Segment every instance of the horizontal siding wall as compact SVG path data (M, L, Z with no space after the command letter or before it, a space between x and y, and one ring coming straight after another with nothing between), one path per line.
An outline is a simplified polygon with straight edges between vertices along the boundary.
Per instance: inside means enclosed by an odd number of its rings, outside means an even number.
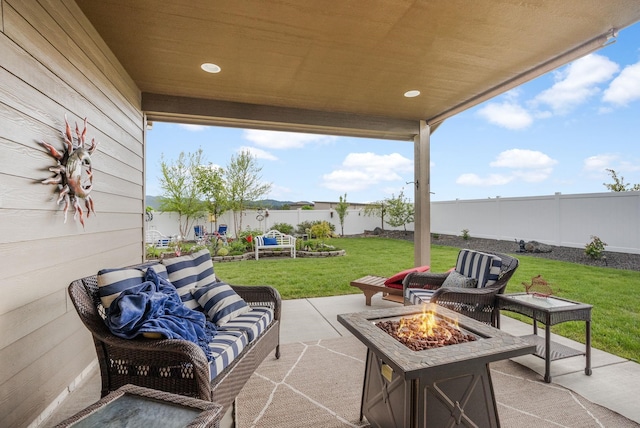
M29 426L57 398L96 357L90 336L78 318L65 290L71 281L108 266L123 266L143 260L144 117L140 109L140 92L109 51L72 0L0 0L2 23L0 30L0 208L0 255L5 261L0 272L0 370L0 426L14 427ZM85 219L85 227L74 221L72 208L65 225L61 206L57 206L57 186L40 184L42 180L53 176L48 170L56 162L39 143L42 139L62 151L65 114L74 130L76 121L82 130L84 117L88 119L87 139L95 138L100 144L93 155L94 185L91 193L97 214Z

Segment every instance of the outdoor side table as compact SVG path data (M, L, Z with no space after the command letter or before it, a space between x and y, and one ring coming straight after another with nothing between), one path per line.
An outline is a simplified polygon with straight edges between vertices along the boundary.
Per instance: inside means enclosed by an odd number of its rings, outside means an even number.
M115 427L144 428L151 427L176 428L180 427L197 428L218 427L221 417L222 406L211 402L184 396L132 385L125 385L73 416L58 424L55 428L70 427L80 428L97 427Z
M522 337L536 345L535 355L545 360L545 374L544 379L547 384L551 382L550 366L552 361L579 355L586 355L585 375L591 375L591 313L592 305L582 303L556 297L545 297L524 293L498 295L498 308L527 316L533 320L533 334ZM551 326L568 321L585 321L585 352L551 341ZM545 338L538 336L537 322L545 324Z

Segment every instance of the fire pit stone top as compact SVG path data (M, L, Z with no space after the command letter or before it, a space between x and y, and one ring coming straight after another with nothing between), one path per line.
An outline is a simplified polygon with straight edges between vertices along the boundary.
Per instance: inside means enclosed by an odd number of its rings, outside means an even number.
M423 306L407 306L338 315L338 321L343 325L370 349L378 354L382 354L387 363L396 370L403 373L407 379L419 372L444 365L467 360L485 359L486 363L535 352L535 347L524 340L442 307L434 304ZM410 317L422 313L426 310L434 312L438 318L449 321L457 320L460 328L477 336L478 340L419 351L413 351L377 326L376 322L401 317Z

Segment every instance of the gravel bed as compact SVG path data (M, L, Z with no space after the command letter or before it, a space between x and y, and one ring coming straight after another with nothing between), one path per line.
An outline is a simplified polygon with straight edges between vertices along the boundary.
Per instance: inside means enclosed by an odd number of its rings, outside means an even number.
M618 269L633 270L640 271L640 254L631 254L605 251L605 258L598 260L593 260L584 253L584 248L576 248L556 246L550 245L552 251L548 253L521 253L529 256L557 260L592 266L607 267ZM447 235L439 235L437 239L432 238L432 245L441 245L483 251L488 251L512 254L518 255L519 250L519 245L514 241L507 241L469 237L468 241L459 236ZM402 239L413 241L413 231L384 231L380 236L398 239ZM363 236L374 236L371 232L367 232Z

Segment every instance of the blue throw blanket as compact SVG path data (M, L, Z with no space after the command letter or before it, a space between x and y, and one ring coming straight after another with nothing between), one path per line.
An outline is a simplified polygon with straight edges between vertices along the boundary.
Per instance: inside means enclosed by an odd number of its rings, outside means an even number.
M130 339L145 333L161 333L165 338L189 340L199 345L203 350L209 361L213 358L208 345L216 334L216 328L214 324L206 320L204 313L193 310L184 306L174 286L166 280L158 276L152 268L148 268L143 283L122 292L112 303L107 313L106 322L113 334L121 338Z

